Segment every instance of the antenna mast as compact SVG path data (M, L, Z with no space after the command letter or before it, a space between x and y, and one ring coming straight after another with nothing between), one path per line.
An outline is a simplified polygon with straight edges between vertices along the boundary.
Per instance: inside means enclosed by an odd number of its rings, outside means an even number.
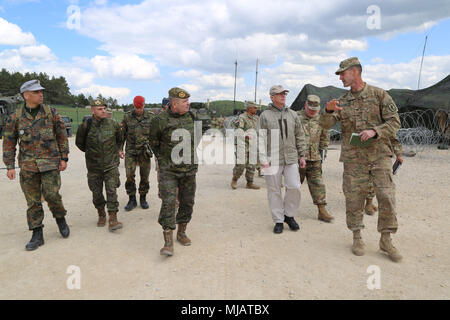
M417 88L419 91L420 81L422 68L424 57L425 50L427 42L427 37L429 36L426 36L423 51L421 62L419 74L418 83L418 88Z

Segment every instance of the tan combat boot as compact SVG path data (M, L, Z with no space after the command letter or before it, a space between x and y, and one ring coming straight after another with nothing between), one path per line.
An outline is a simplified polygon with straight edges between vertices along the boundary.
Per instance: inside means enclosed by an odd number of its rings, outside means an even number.
M393 246L389 232L386 232L381 234L380 242L379 244L382 251L387 253L390 259L395 262L400 262L402 259L402 257L398 250Z
M362 242L361 234L360 230L358 230L353 232L353 241L352 250L353 254L358 255L356 256L361 256L365 254L365 245L363 241Z
M366 214L369 215L373 215L378 209L373 203L373 198L366 198L365 211Z
M236 181L233 177L231 184L232 189L237 189L237 179Z
M318 205L318 220L320 220L326 222L330 222L335 218L329 214L325 208L325 205L321 204L322 205Z
M180 223L179 225L178 223L177 237L177 241L179 241L182 245L187 246L191 245L191 241L186 235L185 230L186 232L187 223Z
M122 223L117 220L117 212L108 212L109 216L109 231L114 231L122 228L123 227Z
M173 230L169 229L167 229L163 231L164 241L165 241L164 246L160 251L161 256L162 255L171 256L173 255Z
M106 213L104 208L99 208L97 209L98 213L98 219L97 226L100 227L104 227L106 223Z
M248 189L252 189L256 190L260 189L260 187L256 185L252 182L247 182L246 188Z

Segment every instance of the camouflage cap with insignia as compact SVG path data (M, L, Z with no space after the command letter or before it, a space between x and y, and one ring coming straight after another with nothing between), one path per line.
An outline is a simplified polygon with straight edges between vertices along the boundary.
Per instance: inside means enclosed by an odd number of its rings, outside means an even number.
M254 107L259 108L259 105L252 101L245 101L244 103L245 109L249 108L250 107Z
M339 69L334 73L337 75L338 75L342 72L353 66L361 66L361 65L357 57L351 57L340 62Z
M107 105L103 100L99 99L95 99L91 105L92 106L104 106L106 107Z
M308 95L307 98L308 108L311 110L316 111L320 111L320 97L319 97L316 95Z
M170 98L175 98L186 99L190 97L190 94L185 90L181 88L175 87L173 88L171 88L168 92Z

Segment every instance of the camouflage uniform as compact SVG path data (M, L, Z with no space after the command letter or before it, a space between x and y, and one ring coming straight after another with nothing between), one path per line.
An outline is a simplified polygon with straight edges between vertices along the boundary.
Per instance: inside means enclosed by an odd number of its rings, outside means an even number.
M153 118L151 122L149 142L154 153L157 158L160 174L160 191L162 202L160 213L158 221L164 230L170 229L175 230L175 224L189 223L191 219L193 210L196 186L196 174L198 169L198 165L194 163L194 158L196 146L194 144L194 119L192 113L188 112L182 115L172 112L170 108ZM183 163L177 164L173 162L171 157L172 151L181 141L172 141L172 133L178 129L182 129L187 130L190 134L190 163ZM179 205L178 212L175 216L175 208L177 196L177 186L179 194Z
M125 115L122 124L123 141L126 142L125 166L127 179L125 185L127 194L133 196L136 194L136 189L135 176L136 166L140 166L140 174L139 195L146 195L149 190L149 177L151 165L151 160L152 154L149 149L148 138L150 131L150 123L154 116L151 112L144 110L143 114L140 117L136 115L134 110Z
M85 156L87 171L88 185L93 194L93 203L96 209L103 209L106 203L108 212L115 213L119 211L119 204L116 190L120 185L119 171L118 167L120 162L119 157L119 151L122 145L122 135L120 125L114 120L107 118L99 120L92 116L92 122L89 131L85 134L88 129L87 120L78 128L76 138L76 144L80 150L85 151ZM103 193L103 184L105 185L106 193L106 202Z
M397 157L402 155L402 145L397 139L393 139L392 142L393 152ZM368 191L368 195L366 198L367 200L372 199L375 197L375 191L372 180L369 181Z
M62 158L68 158L69 146L64 121L56 110L45 105L37 106L39 110L34 118L26 109L25 106L19 107L15 114L12 114L6 125L3 146L3 161L8 169L15 169L16 144L19 143L19 155L18 160L20 169L20 184L27 202L27 218L29 229L31 230L43 227L44 214L41 199L41 191L54 218L63 218L66 214L59 191L61 186L60 173L58 169Z
M395 233L398 228L395 207L395 185L392 178L391 168L392 164L392 141L400 127L400 122L396 106L392 98L382 89L366 84L363 90L358 93L348 92L339 99L339 105L344 110L323 113L320 118L319 124L329 130L336 122L341 121L342 131L342 145L340 161L344 163L343 184L343 189L346 200L346 207L347 225L350 230L357 231L364 228L363 219L364 202L368 194L368 183L372 178L379 205L378 231ZM358 133L371 129L376 130L376 135L371 141L371 145L367 147L359 147L350 145L350 137L352 133Z
M235 141L236 153L235 151L236 159L236 163L233 169L233 180L237 181L243 173L245 168L245 177L248 183L252 183L257 164L250 163L249 146L249 139L253 138L255 141L251 142L256 144L256 134L258 130L259 117L256 115L251 115L247 112L243 112L245 113L240 114L238 120L238 124L237 129L242 129L246 133L245 140L245 164L239 164L237 160L238 154L237 148L239 147L238 141L237 143L238 137ZM248 134L254 130L254 134L251 138ZM246 131L252 129L254 129L249 132Z
M307 146L305 159L306 159L306 168L299 168L300 177L302 182L306 178L311 196L315 205L321 204L326 205L326 192L322 177L321 150L327 150L330 140L329 130L323 128L319 126L319 113L312 118L309 118L306 114L305 110L300 110L298 114L302 123L305 134Z

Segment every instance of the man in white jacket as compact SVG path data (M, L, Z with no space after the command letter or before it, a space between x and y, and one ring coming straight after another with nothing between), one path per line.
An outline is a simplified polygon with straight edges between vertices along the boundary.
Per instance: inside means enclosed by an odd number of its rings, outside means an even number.
M273 85L270 90L270 97L272 102L264 112L260 115L260 138L259 142L260 156L260 160L264 171L267 188L269 204L273 220L275 224L274 233L282 233L283 229L283 222L287 223L292 231L300 229L294 217L298 212L301 197L300 190L301 186L300 181L298 167L304 168L306 165L305 157L306 149L306 141L305 136L301 122L296 112L286 107L285 103L288 90L284 89L281 85ZM283 200L281 189L282 177L283 175L286 192Z

